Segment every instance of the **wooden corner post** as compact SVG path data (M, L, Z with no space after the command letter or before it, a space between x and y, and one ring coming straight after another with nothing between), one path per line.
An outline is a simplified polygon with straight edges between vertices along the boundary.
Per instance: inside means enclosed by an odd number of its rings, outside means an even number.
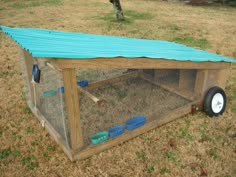
M80 121L80 116L79 97L79 92L77 88L76 78L76 74L75 69L63 69L62 71L64 83L65 93L65 98L66 108L68 116L68 121L70 133L70 141L71 147L73 151L78 151L83 145L83 139L81 126Z

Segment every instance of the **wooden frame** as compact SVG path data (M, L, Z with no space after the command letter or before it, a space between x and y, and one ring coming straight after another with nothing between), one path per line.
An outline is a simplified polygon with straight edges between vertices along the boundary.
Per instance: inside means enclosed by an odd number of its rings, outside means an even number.
M192 105L199 103L203 98L206 91L211 87L217 85L224 88L227 80L227 73L231 65L230 63L220 62L201 62L181 61L161 59L135 58L130 59L126 58L102 58L98 59L85 59L81 60L69 59L45 59L45 62L48 62L51 68L61 71L63 76L65 91L65 99L68 116L68 121L70 133L70 148L66 145L55 130L37 109L32 112L42 121L46 122L46 126L49 132L60 145L71 160L75 160L87 158L87 157L135 137L150 130L174 120L177 118L190 113ZM126 131L126 133L116 138L111 139L98 145L92 145L86 148L83 145L83 139L81 126L80 122L79 97L82 92L96 102L97 98L90 94L89 91L99 87L128 79L131 77L139 77L153 84L175 93L185 98L192 100L192 102L182 107L176 109L161 116L157 117L154 115L155 120L146 124L138 129L131 131ZM104 68L123 68L146 69L162 69L162 71L158 74L164 77L168 72L173 72L174 69L179 71L178 83L175 87L159 82L155 79L158 72L152 72L155 76L149 76L141 70L137 70L117 77L90 84L86 89L77 88L75 68L101 69ZM31 75L31 70L33 58L28 52L24 51L24 58L27 70L28 80L30 83ZM30 88L30 92L32 93L32 88ZM191 68L194 72L190 71ZM32 104L30 106L32 109Z

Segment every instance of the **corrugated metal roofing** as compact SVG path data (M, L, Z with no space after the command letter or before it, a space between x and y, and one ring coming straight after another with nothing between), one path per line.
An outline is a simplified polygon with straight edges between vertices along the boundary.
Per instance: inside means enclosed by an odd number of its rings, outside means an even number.
M33 57L48 58L66 58L81 59L104 58L124 57L127 58L138 58L143 57L157 59L171 59L181 61L187 61L200 62L207 61L218 62L222 61L229 62L236 62L233 59L204 51L172 42L157 40L151 40L131 38L99 35L78 33L70 32L66 32L51 30L31 28L13 28L2 26L0 26L1 30L8 35L22 47L31 53Z

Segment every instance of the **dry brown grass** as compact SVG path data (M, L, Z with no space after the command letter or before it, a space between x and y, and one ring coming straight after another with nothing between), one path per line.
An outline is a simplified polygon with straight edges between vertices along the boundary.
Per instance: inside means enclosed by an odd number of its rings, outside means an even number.
M34 117L28 110L23 93L23 85L20 66L18 58L16 45L0 32L0 137L0 177L17 176L48 176L52 177L73 176L86 177L99 176L120 177L141 176L205 176L218 177L235 176L236 172L236 145L235 141L236 125L236 91L235 65L226 91L229 98L229 102L226 113L220 118L208 118L205 114L201 113L184 117L132 140L80 162L71 162ZM171 3L155 1L128 0L122 2L123 8L130 11L129 16L130 23L122 24L107 20L113 9L108 1L101 1L89 0L85 1L77 0L65 0L63 4L53 5L44 4L37 6L24 8L14 5L16 0L9 2L0 0L0 25L26 27L36 27L69 31L114 35L155 39L176 40L180 37L184 38L183 42L215 52L231 57L236 55L236 9L228 7L193 7L178 3ZM136 10L144 14L142 19L136 20L132 19Z

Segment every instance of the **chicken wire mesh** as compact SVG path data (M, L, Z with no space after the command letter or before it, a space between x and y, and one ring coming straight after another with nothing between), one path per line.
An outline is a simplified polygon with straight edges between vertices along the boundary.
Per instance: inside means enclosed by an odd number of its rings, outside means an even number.
M68 137L69 139L68 123L65 105L64 90L64 86L61 72L51 68L44 62L38 62L39 66L41 69L41 75L40 84L38 84L38 95L40 100L38 106L40 111L48 121L61 136L66 143L68 144L69 142Z
M141 115L145 117L147 122L157 119L162 115L173 110L192 102L188 99L188 95L184 97L179 95L178 91L182 90L193 96L194 94L194 83L196 75L196 70L187 70L183 71L177 70L157 70L149 69L145 70L131 69L114 69L116 70L108 69L99 70L87 69L80 70L77 70L77 80L88 80L91 85L95 83L101 83L106 80L110 80L103 85L98 84L100 87L87 87L89 92L100 100L104 100L104 104L100 106L93 102L91 98L82 93L80 97L80 113L84 142L85 146L91 144L91 136L99 132L107 131L111 128L118 125L125 125L127 120L133 117ZM184 77L187 81L182 81L181 75L184 75ZM125 77L121 78L124 75L129 75L129 77ZM118 78L120 79L112 79L110 78Z
M33 63L38 65L39 69L41 70L40 77L40 81L38 84L31 79L32 75L29 76L29 73L27 73L27 65L23 57L24 56L22 52L20 52L20 60L22 68L23 73L22 74L24 82L24 90L27 103L33 112L38 114L38 110L48 122L55 130L61 137L64 142L68 147L70 146L69 139L69 134L67 116L65 106L63 85L62 76L61 72L51 68L45 63L45 60L33 59Z

